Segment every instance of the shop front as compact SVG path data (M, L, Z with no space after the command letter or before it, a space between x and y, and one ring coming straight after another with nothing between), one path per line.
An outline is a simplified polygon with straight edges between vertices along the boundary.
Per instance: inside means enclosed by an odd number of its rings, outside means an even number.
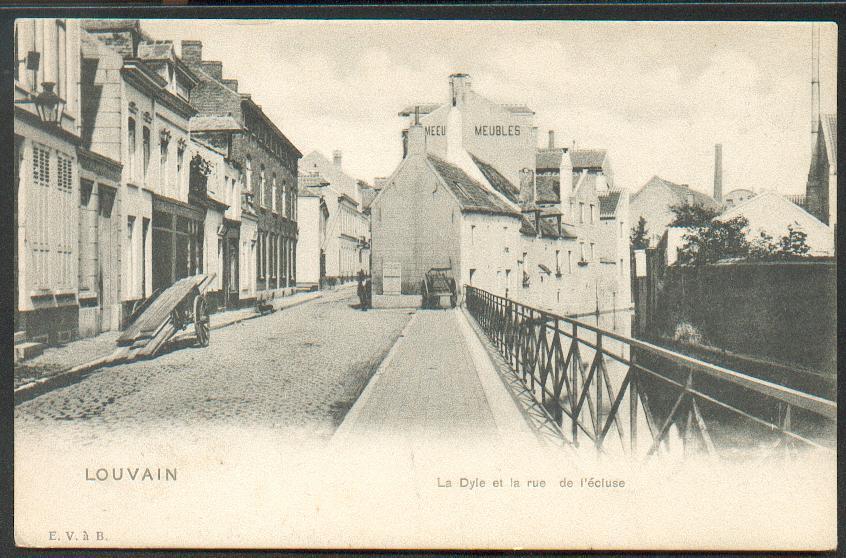
M152 288L154 294L158 294L178 280L182 278L204 272L203 255L205 208L154 195L152 211L153 250L152 265Z

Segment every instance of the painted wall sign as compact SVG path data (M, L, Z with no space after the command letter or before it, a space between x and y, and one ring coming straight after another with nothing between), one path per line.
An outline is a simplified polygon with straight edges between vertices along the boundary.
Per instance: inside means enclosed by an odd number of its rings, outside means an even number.
M475 136L520 136L521 132L519 125L475 125Z
M446 136L446 125L430 125L425 127L425 132L427 136Z
M384 262L383 267L383 294L401 294L401 262Z

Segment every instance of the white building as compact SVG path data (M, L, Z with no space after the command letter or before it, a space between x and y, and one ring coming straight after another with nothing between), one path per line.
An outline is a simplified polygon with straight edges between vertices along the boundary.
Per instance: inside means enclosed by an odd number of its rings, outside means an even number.
M308 240L300 238L297 256L298 269L302 270L301 264L307 268L314 269L314 262L318 263L318 276L316 282L314 275L299 277L299 282L312 284L319 281L321 276L345 280L355 279L359 272L370 273L369 248L370 239L369 220L364 210L361 187L358 181L345 173L342 167L342 155L340 151L335 151L331 162L318 151L313 151L299 161L300 180L305 180L309 186L300 189L301 196L308 197L316 193L323 201L328 215L322 240L307 232ZM301 231L313 231L315 225L319 225L324 210L312 207L309 218L314 222L309 225L301 225Z

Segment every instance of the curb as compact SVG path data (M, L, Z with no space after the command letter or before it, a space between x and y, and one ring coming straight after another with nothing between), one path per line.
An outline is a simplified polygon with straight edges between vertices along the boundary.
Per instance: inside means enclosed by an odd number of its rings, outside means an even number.
M14 404L17 405L50 391L73 384L93 372L110 366L107 361L112 355L111 353L95 360L75 366L59 373L24 384L14 389ZM289 309L317 299L323 297L323 291L318 291L312 296L305 297L288 305L282 305L278 308L274 308L274 312ZM216 330L257 318L268 314L256 314L248 315L233 321L211 326L209 330ZM125 364L122 362L115 362L110 365ZM182 333L175 335L173 339L180 337Z
M380 381L383 372L392 362L398 347L406 337L413 323L417 320L418 315L415 311L408 323L404 326L396 340L391 347L388 352L371 377L351 408L349 409L341 423L335 431L330 440L330 445L337 445L354 430L355 425L363 411L362 410L375 389L375 385Z

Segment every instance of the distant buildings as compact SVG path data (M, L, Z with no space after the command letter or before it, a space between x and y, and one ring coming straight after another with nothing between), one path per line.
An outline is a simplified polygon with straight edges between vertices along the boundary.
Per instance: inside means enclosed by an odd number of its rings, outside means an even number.
M834 239L832 229L815 217L783 196L773 192L762 192L722 213L717 219L726 220L739 216L745 217L749 223L747 234L750 243L760 236L763 231L777 241L788 233L789 226L806 234L806 243L810 249L809 256L830 256L834 254Z
M306 275L299 278L302 283L317 284L326 277L338 280L352 280L361 272L369 275L370 265L370 229L368 216L365 211L364 203L373 200L370 187L343 172L341 151L336 150L331 161L316 150L310 153L299 162L300 180L304 182L304 187L300 189L300 195L308 206L308 223L301 227L302 243L298 258L299 264L309 270Z
M753 197L756 194L750 189L739 188L726 193L723 200L726 208L729 209Z
M503 105L491 102L472 90L467 74L451 75L448 102L407 108L399 114L412 120L403 135L406 157L378 193L371 207L374 305L419 304L423 277L430 268L450 268L458 286L470 285L529 304L566 314L627 306L630 300L627 275L628 247L620 265L619 222L628 193L614 189L607 155L601 150L576 151L555 147L553 138L546 149L536 149L533 111L522 105ZM615 222L610 227L600 222L603 199L606 206L606 218ZM613 229L613 240L603 244L600 237L605 229ZM600 262L605 249L613 263L613 270Z
M669 226L675 216L671 207L683 205L698 205L718 211L722 206L709 195L692 189L687 184L677 184L654 175L639 191L632 195L629 210L629 222L632 226L636 226L642 216L645 220L651 246L655 246Z

